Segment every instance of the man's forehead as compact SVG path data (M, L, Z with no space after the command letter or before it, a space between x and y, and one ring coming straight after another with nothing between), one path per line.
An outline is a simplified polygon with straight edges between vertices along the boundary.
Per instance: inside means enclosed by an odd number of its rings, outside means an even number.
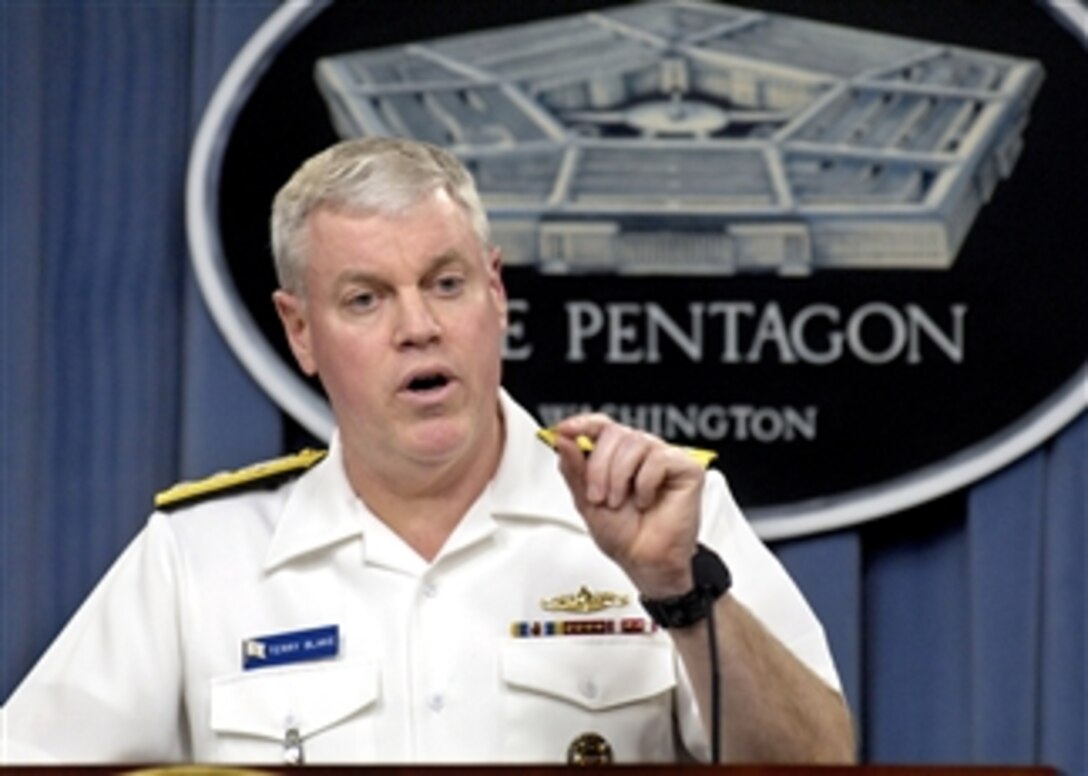
M438 186L429 191L410 194L391 194L384 198L372 197L367 200L330 200L319 203L310 214L311 218L323 214L363 220L375 218L399 219L408 217L421 210L433 209L445 211L450 218L469 222L469 217L462 206L453 198L445 188Z

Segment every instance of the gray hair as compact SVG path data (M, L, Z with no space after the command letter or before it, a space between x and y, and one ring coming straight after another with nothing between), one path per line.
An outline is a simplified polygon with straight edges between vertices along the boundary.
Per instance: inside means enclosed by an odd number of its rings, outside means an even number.
M374 213L400 214L438 190L444 190L464 211L482 246L489 245L489 226L472 175L458 159L448 151L424 142L398 138L370 137L340 142L308 159L278 192L273 203L271 221L272 245L278 279L281 287L295 294L304 294L303 276L307 253L308 219L319 208L366 215Z

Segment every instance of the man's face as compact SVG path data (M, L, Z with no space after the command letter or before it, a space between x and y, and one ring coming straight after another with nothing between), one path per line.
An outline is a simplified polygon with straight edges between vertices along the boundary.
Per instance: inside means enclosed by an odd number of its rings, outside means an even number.
M281 290L274 297L293 351L304 372L319 375L330 400L348 455L365 465L393 471L403 462L440 464L481 453L484 446L496 440L502 333L506 324L506 301L497 249L489 253L475 235L463 210L441 189L400 215L352 215L321 208L310 217L304 300Z

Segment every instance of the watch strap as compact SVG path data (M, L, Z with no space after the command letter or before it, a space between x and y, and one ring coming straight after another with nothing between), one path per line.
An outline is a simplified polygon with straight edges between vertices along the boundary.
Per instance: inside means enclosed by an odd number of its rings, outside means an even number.
M657 599L641 597L639 601L656 624L666 629L691 627L706 618L716 600L731 587L732 579L728 568L716 553L700 543L692 557L691 565L694 584L691 590L681 595Z

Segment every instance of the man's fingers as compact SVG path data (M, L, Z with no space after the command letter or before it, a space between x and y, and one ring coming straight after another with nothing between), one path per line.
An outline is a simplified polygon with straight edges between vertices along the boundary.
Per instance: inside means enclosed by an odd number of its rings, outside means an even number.
M651 458L654 451L654 446L650 438L643 434L629 431L613 435L606 431L605 436L615 436L616 440L612 447L607 461L608 467L607 476L609 485L608 490L608 505L615 510L636 493L637 482Z
M656 450L645 462L640 468L634 483L635 505L641 511L649 509L656 501L669 473L667 457L671 454L669 450Z
M601 430L610 425L615 425L615 421L606 415L599 413L586 414L568 417L554 426L554 430L560 434L570 437L575 437L579 435L585 435L594 441L600 435Z
M586 489L586 463L585 454L572 439L562 436L557 436L555 440L555 448L559 458L559 469L575 499L576 505L581 509L586 503L585 495Z
M621 425L602 415L587 415L570 419L556 427L557 437L570 442L573 448L579 438L592 441L592 452L587 454L584 468L585 498L588 503L616 510L632 499L641 511L654 503L657 489L666 479L668 446L650 435ZM580 449L584 451L586 446L583 441Z
M566 442L563 446L568 452L564 454L573 456L576 451L578 456L584 458L577 470L581 473L578 495L594 506L598 506L607 502L610 498L609 466L616 441L613 436L604 432L615 424L607 416L599 414L587 414L566 419L555 426L557 449L560 442ZM578 444L580 437L591 441L591 453Z
M688 450L671 446L659 439L644 432L619 424L603 414L588 414L569 418L554 426L554 442L557 448L562 441L561 454L566 463L564 474L578 501L585 505L617 510L629 504L642 513L650 509L661 499L665 489L684 482L695 484L702 479L702 470L706 465L692 456Z

